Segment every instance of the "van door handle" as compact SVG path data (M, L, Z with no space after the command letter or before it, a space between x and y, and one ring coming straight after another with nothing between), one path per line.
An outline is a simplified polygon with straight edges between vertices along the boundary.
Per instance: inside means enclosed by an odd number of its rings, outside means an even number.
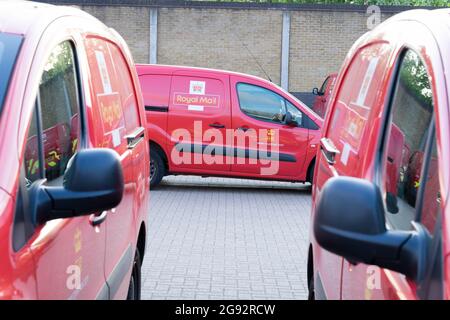
M211 127L216 128L225 128L225 125L218 123L213 123L208 125Z
M146 129L142 127L138 127L131 133L125 136L125 137L127 141L128 149L133 149L140 141L144 139L145 130Z
M89 220L92 225L93 226L97 226L104 222L106 220L108 212L109 211L105 210L99 215L94 214L90 216Z
M320 140L320 144L321 150L326 159L327 162L332 165L335 163L335 156L340 153L340 152L329 139L324 137Z

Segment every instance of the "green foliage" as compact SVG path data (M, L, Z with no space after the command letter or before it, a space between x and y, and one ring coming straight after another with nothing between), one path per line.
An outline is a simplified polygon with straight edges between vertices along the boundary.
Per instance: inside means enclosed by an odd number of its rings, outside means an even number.
M49 58L45 67L41 82L44 83L59 76L63 76L69 68L73 68L73 61L71 45L67 40L53 50Z
M433 103L432 98L432 93L430 81L426 68L416 53L412 51L408 51L405 56L402 63L400 70L400 79L401 83L405 86L409 93L421 102L425 107L431 108Z
M217 0L215 1L234 2L243 2L266 3L276 3L299 4L344 4L367 5L394 5L417 6L423 6L446 7L450 7L450 0Z

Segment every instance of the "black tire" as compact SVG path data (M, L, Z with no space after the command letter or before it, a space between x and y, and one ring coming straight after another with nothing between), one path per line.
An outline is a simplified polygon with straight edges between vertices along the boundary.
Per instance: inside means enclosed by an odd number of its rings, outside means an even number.
M150 153L150 187L152 188L158 185L161 181L164 176L165 176L166 170L164 163L161 156L159 152L155 150L151 150Z
M133 267L127 296L127 300L140 300L141 298L141 260L139 251L136 247L136 251L133 263Z
M308 169L306 182L309 182L310 184L310 190L312 190L314 176L314 172L315 160L313 160L310 164L309 168Z
M313 277L311 277L308 281L308 300L315 300L315 293Z

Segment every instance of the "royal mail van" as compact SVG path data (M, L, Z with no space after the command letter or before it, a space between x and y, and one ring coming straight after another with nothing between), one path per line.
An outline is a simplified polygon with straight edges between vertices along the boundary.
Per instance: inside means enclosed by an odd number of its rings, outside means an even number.
M148 211L149 153L145 127L145 116L138 79L129 50L120 36L93 17L77 9L20 1L0 2L0 162L2 166L0 179L0 299L136 299L140 298L140 268L145 251L146 217Z
M322 119L297 99L271 82L252 76L226 71L176 66L152 65L137 65L146 111L151 154L151 186L157 185L166 174L188 174L192 175L233 177L302 182L311 181Z
M396 15L363 36L352 47L341 69L329 103L316 163L312 210L308 270L310 298L323 299L450 299L450 212L449 208L450 112L450 9L434 10L414 10Z

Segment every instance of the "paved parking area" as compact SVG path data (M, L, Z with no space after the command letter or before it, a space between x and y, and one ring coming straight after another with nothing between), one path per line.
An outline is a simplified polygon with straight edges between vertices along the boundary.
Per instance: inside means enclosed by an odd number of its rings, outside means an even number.
M306 272L309 217L310 211L310 192L308 186L300 184L219 178L204 178L188 176L176 177L165 177L160 186L151 192L147 251L142 270L142 299L305 299L307 295Z

